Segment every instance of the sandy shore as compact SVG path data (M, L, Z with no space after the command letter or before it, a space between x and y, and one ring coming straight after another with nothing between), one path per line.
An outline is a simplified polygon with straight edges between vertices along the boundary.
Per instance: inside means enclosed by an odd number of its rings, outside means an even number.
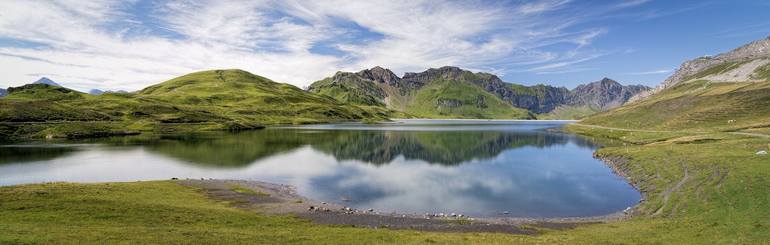
M534 235L543 229L570 229L583 224L598 223L624 219L628 216L622 212L609 215L592 217L558 218L546 218L542 219L526 218L495 217L489 218L459 217L441 217L409 214L389 213L380 213L376 210L359 210L336 203L328 203L313 200L300 196L293 186L255 181L235 180L177 180L179 184L200 189L210 198L228 202L235 207L250 210L261 213L281 215L294 215L321 224L362 227L377 229L383 228L396 229L410 229L428 231L457 232L491 232Z

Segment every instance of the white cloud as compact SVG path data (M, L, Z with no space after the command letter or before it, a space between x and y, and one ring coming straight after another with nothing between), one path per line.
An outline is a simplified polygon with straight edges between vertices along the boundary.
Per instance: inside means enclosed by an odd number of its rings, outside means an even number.
M378 65L388 67L397 72L414 71L445 65L455 65L470 69L503 72L520 69L542 72L559 72L596 57L596 50L584 50L593 40L607 32L602 28L573 28L581 21L614 9L619 6L592 7L592 12L580 11L557 12L570 7L571 1L540 1L512 6L473 1L440 3L425 0L373 1L279 1L271 0L249 1L217 1L213 0L150 2L158 12L137 14L133 8L137 1L58 1L30 0L26 1L0 1L0 38L15 41L14 45L0 45L0 65L6 69L0 87L17 86L45 76L77 89L86 90L91 88L136 90L193 71L223 68L240 68L282 82L287 82L301 87L341 70L357 70ZM322 54L311 52L314 46L322 43L339 50L340 54ZM563 44L573 45L569 50L553 50L548 47ZM354 38L362 32L376 33L376 38ZM512 15L511 9L522 13Z
M648 71L637 72L627 73L627 75L646 75L663 74L667 74L672 72L674 70L669 68L663 68L665 69L660 69L656 70Z

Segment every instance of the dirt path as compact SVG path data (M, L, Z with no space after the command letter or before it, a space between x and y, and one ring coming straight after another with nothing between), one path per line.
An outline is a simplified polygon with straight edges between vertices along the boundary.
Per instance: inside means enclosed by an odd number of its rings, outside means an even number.
M739 135L750 136L766 138L770 138L770 135L757 133L739 132L730 132L730 134Z
M595 128L602 129L615 130L620 131L641 132L662 133L664 133L679 132L677 131L654 130L633 129L609 127L594 125L583 124L577 123L572 124L573 125L584 127Z
M660 215L663 211L664 207L667 205L671 194L678 191L684 184L687 180L688 180L689 176L687 167L683 165L684 172L684 176L683 177L675 186L671 188L666 190L662 193L663 197L663 203L660 208L656 210L653 214L653 216L655 216Z

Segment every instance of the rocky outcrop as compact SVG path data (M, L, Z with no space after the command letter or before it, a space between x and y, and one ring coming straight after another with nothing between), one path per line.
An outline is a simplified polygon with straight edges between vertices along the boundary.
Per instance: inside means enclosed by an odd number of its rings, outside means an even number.
M32 83L35 84L45 84L58 87L60 87L62 86L52 80L46 77L43 77L38 80Z
M609 78L605 78L601 80L587 84L580 85L569 93L568 100L566 104L570 105L587 106L600 110L606 110L621 106L625 103L633 96L639 93L650 90L649 86L637 85L624 86L617 82Z
M729 81L733 82L742 81L752 81L752 73L761 66L767 65L770 61L770 37L760 40L758 40L728 52L713 56L705 56L684 62L671 76L666 79L652 91L639 94L629 101L638 101L646 98L658 92L675 86L679 84L696 78L701 79L720 81ZM737 69L739 70L727 76L707 77L711 75L718 75L723 72L727 72ZM724 69L719 69L716 71L709 71L709 69L720 68L719 66L725 66ZM704 73L716 73L714 74L702 74Z

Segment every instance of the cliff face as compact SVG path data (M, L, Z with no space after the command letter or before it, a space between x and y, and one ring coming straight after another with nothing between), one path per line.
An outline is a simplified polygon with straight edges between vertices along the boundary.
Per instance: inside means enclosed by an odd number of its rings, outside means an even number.
M469 86L474 88L461 98L449 98L440 91L433 91L431 95L437 97L435 102L437 109L446 108L455 108L465 104L472 104L481 109L485 108L487 102L486 95L491 95L513 107L525 109L533 113L540 114L550 112L562 105L579 106L588 106L597 111L616 107L622 105L632 96L650 88L643 86L624 86L613 80L607 79L579 86L574 90L546 85L525 86L505 82L495 75L487 73L476 73L456 67L446 66L439 68L432 68L419 73L408 72L401 79L386 68L376 67L354 73L346 72L339 72L333 76L314 83L309 87L309 91L328 95L346 102L368 105L386 105L392 109L407 111L410 103L414 101L414 97L427 88L434 90L438 87L445 86L444 83L452 83L452 86ZM469 103L472 99L476 103Z

